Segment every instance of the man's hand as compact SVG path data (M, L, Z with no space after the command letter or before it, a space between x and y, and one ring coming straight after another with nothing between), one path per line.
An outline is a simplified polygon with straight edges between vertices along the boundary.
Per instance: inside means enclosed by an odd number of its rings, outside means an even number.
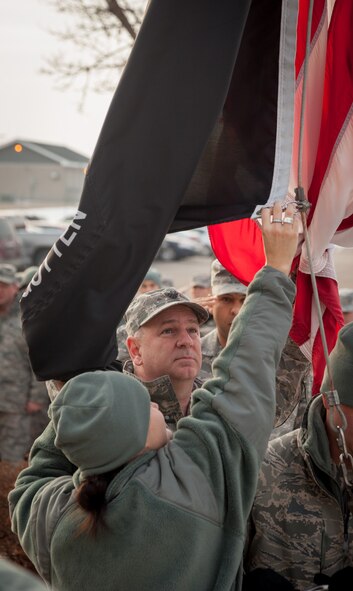
M279 270L288 275L289 275L293 259L296 253L298 244L299 220L299 215L296 211L296 205L291 202L283 212L281 202L277 202L270 208L263 208L261 213L262 223L261 227L266 258L266 264Z
M191 302L192 301L202 306L211 314L212 314L212 309L215 302L217 298L211 294L210 295L197 298L192 298Z

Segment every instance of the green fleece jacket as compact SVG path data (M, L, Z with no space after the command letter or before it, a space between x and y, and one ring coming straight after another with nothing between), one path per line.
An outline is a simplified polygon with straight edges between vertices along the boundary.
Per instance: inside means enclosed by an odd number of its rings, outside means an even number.
M273 424L275 409L275 370L290 327L295 286L288 277L271 267L265 267L256 276L249 289L247 300L232 326L227 345L214 363L212 378L194 392L191 415L181 420L172 441L157 452L150 452L129 463L111 482L107 491L106 529L101 529L95 537L79 534L78 527L83 515L75 500L75 468L54 445L54 430L51 423L31 451L29 467L21 473L9 498L13 529L19 537L22 546L44 579L56 590L154 591L227 591L241 587L242 554L247 520L255 493L259 468Z

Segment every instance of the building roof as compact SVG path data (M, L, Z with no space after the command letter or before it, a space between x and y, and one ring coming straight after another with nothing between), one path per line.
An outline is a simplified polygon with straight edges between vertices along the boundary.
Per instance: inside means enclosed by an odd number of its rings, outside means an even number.
M63 166L85 166L88 162L89 158L86 156L63 146L52 144L41 143L27 140L17 139L0 147L0 163L54 163Z

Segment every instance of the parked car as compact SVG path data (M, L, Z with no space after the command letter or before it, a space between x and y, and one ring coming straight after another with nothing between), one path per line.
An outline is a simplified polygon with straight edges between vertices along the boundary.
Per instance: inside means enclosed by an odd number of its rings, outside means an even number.
M212 250L208 232L207 228L203 227L201 228L197 228L190 230L181 231L176 234L179 236L185 237L194 241L197 246L198 254L202 256L208 256L212 255L213 251Z
M62 224L58 223L54 224L47 222L28 221L26 219L21 225L17 225L17 233L22 242L23 250L25 255L30 262L28 263L31 265L39 266L42 262L53 245L64 232L67 226L66 224Z
M199 253L197 245L193 241L188 238L180 237L177 232L176 234L168 234L165 238L155 258L158 260L167 261L171 261L176 260L187 257L192 256L198 255Z
M3 263L13 264L18 270L22 270L27 266L28 260L25 255L21 240L11 223L5 218L0 217L0 262Z

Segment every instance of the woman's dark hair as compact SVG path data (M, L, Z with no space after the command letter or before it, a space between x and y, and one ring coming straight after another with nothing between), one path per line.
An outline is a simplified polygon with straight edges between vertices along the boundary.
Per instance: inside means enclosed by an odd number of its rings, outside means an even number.
M86 517L80 526L79 533L87 533L96 536L99 527L108 528L104 519L104 515L107 506L106 499L106 491L109 484L114 477L123 467L123 466L116 470L100 475L91 475L86 478L77 490L76 497L79 506L87 513Z

